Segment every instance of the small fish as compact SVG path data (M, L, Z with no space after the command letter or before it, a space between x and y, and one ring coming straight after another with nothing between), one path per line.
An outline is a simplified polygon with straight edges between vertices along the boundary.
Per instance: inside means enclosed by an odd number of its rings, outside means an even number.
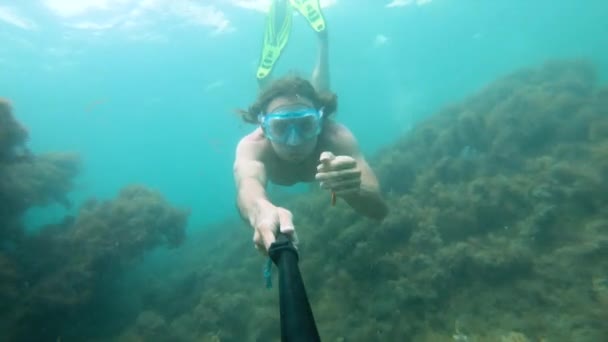
M336 202L336 194L333 190L331 193L331 206L335 206Z

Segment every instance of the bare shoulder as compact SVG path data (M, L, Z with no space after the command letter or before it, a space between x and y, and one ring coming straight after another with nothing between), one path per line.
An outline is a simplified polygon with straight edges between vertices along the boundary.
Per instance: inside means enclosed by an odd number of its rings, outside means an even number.
M264 185L266 181L266 174L265 161L267 158L269 148L268 143L266 143L262 133L256 129L242 138L237 144L233 166L233 170L235 181L238 187L243 179L255 179Z
M260 143L264 142L265 138L261 129L259 127L254 130L241 138L241 139L238 144L251 144Z
M262 160L267 154L269 149L269 145L267 141L264 137L262 130L259 127L250 133L242 137L238 143L236 149L236 155L237 159L241 158L258 160Z
M359 151L357 139L349 128L342 124L329 119L325 124L323 135L323 141L326 149L331 150L334 154L349 155L354 156L359 154Z

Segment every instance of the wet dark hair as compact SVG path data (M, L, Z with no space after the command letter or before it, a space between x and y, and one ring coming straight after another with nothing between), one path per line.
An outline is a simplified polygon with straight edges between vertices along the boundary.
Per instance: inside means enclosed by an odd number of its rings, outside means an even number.
M317 92L313 86L309 81L298 76L290 75L279 79L275 80L266 87L261 90L255 102L250 106L248 110L238 110L238 113L242 116L243 120L249 123L257 123L259 114L265 112L266 108L271 101L279 97L300 97L305 98L312 102L316 109L323 108L323 117L327 118L337 110L337 94L330 92Z

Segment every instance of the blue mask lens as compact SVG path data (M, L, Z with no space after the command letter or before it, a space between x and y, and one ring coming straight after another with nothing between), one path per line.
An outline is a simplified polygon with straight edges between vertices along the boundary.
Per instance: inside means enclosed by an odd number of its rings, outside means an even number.
M265 115L260 115L260 120L266 136L272 141L289 145L297 145L314 137L320 133L321 127L322 110L318 111L314 109L308 108L303 110L288 112L269 113Z

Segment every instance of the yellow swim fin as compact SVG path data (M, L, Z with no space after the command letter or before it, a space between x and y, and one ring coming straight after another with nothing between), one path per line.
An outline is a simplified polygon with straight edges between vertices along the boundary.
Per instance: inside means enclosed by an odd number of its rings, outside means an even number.
M314 30L318 32L322 32L326 27L325 19L322 13L320 5L319 0L290 0L291 5L302 15L304 16Z
M286 0L272 0L267 20L264 36L264 43L261 57L257 71L257 78L262 79L266 77L271 73L272 69L279 58L283 49L287 44L291 31L293 16L293 9Z

